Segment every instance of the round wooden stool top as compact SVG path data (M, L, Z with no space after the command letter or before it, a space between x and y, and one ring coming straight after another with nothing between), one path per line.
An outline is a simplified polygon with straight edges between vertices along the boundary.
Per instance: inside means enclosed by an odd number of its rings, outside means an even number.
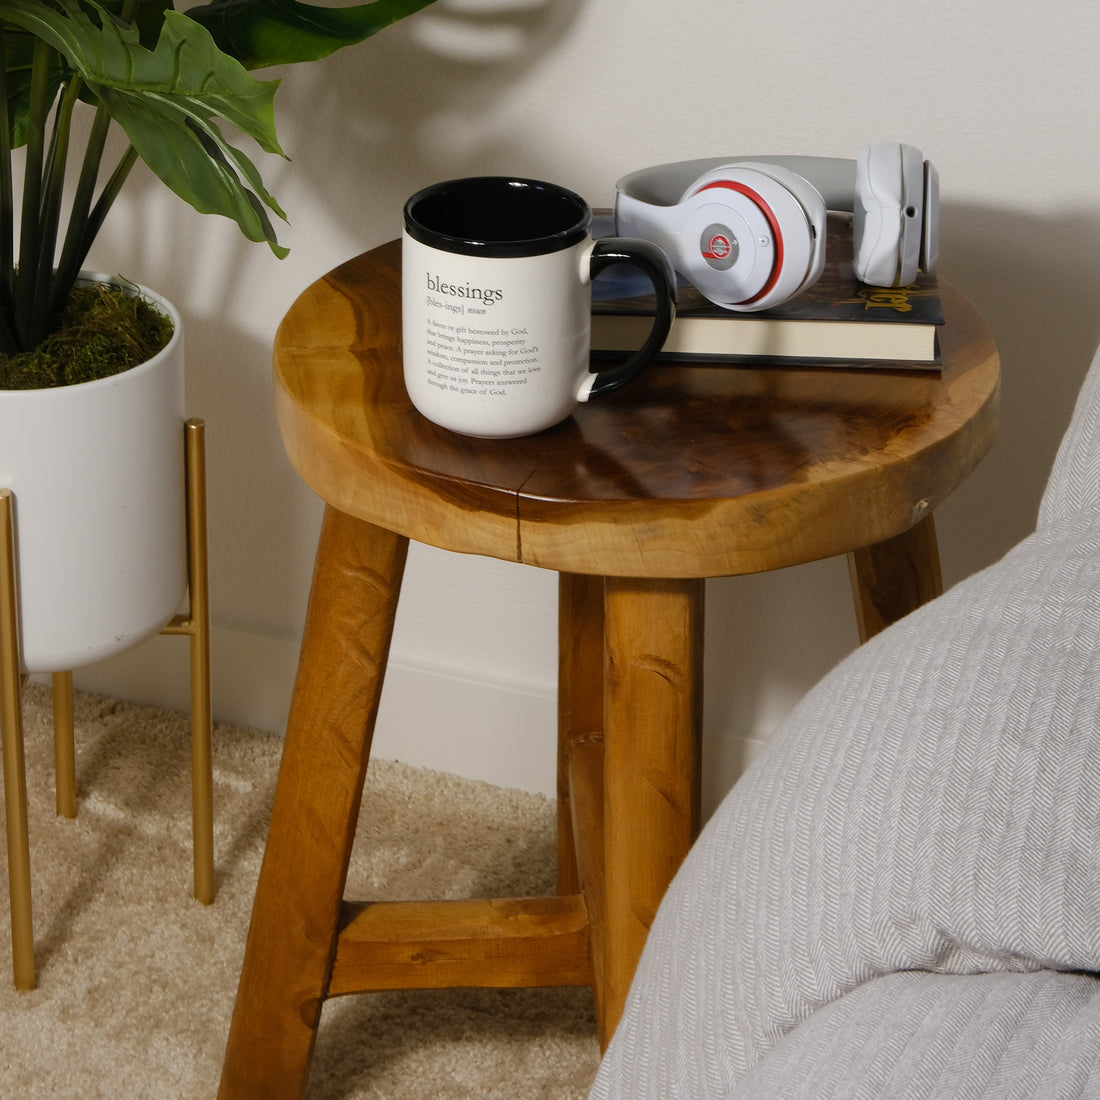
M992 337L972 304L949 286L942 287L946 322L941 333L942 373L926 371L659 364L622 390L582 406L564 423L537 435L514 440L480 440L451 433L424 419L410 404L401 373L400 242L393 241L347 262L310 286L288 311L275 340L276 410L287 453L304 480L336 509L426 544L575 573L625 577L700 578L771 570L874 545L909 529L960 485L992 444L996 426L999 362Z

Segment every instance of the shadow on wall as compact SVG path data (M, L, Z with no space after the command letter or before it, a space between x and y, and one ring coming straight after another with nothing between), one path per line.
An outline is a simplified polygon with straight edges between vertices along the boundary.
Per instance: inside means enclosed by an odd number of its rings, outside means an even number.
M1030 211L967 204L948 204L943 213L940 273L976 303L994 334L1002 360L1001 425L996 447L968 484L943 509L942 550L950 582L994 560L1033 529L1039 500L1083 378L1100 340L1100 311L1096 289L1100 272L1100 206L1042 216Z
M509 88L553 52L554 44L568 33L584 0L437 0L436 4L386 31L384 44L349 49L318 65L285 70L285 87L301 107L291 150L296 181L316 202L329 202L329 218L345 227L351 240L364 240L364 216L377 222L362 247L368 247L399 234L402 203L410 193L435 180L494 171L554 171L553 151L542 149L534 133L525 147L516 148L512 127L486 126L486 118L507 110ZM362 205L347 199L362 193Z
M458 139L471 128L463 124L507 99L510 85L549 51L570 26L583 0L438 0L435 6L365 42L322 61L258 74L284 80L276 101L279 135L291 161L264 157L259 165L267 184L289 213L291 225L276 224L280 239L291 247L291 258L279 265L262 246L245 241L229 221L201 218L164 194L163 187L139 164L98 250L109 270L131 272L188 308L188 409L208 420L213 591L217 617L241 629L285 634L298 619L308 585L318 504L289 470L271 411L270 339L280 318L275 310L259 335L254 316L281 295L289 301L314 278L347 257L399 234L403 199L432 177L484 170L484 148ZM287 577L294 578L289 610L272 601L270 593L285 591ZM240 322L252 317L251 332Z
M494 154L474 132L484 127L484 116L508 101L508 88L547 55L571 25L584 0L437 0L435 5L367 40L316 63L265 70L256 75L283 81L275 102L279 136L290 161L264 156L257 161L266 184L289 213L290 223L274 222L281 241L302 261L315 244L308 229L296 237L294 223L331 224L342 230L348 246L322 268L398 234L403 200L420 186L446 176L485 171ZM147 282L170 288L175 272L199 268L212 230L196 233L193 212L173 217L171 239L167 239L162 208L147 201L151 193L160 194L163 188L139 165L123 197L130 225L108 230L109 247L149 275ZM208 299L223 306L246 305L247 282L239 278L249 253L263 247L246 242L228 222L215 234L242 263L222 262L205 276ZM496 158L524 166L534 158L509 142ZM533 157L553 169L552 153L540 152L535 138ZM155 223L142 228L143 210Z
M1100 338L1100 316L1095 293L1100 267L1100 210L1084 210L1048 217L973 204L951 205L944 212L940 272L978 306L995 336L1002 359L1001 425L997 444L969 480L936 513L945 584L950 585L996 560L1034 528L1040 497L1078 392ZM707 604L706 801L708 812L729 787L747 757L745 740L765 740L798 700L825 673L858 644L845 563L840 558L755 577L721 579L708 584Z

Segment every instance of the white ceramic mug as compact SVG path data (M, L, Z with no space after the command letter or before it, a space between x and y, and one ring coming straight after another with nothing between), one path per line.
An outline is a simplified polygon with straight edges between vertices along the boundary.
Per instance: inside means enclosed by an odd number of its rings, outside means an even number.
M532 434L567 419L579 402L612 391L634 378L662 347L671 323L674 304L671 269L662 251L648 242L609 237L593 241L588 234L593 214L585 201L573 192L548 182L506 177L476 177L435 184L413 195L405 205L403 243L403 336L404 376L411 402L428 420L471 437L504 438ZM589 367L591 280L602 269L618 262L639 266L653 281L658 305L653 328L644 346L618 365L594 374Z

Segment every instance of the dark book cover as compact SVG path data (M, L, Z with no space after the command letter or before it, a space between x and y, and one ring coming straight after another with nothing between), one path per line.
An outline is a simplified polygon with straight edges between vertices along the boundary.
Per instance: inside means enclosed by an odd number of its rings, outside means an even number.
M853 274L851 215L829 214L825 265L821 278L794 299L764 311L746 313L727 310L711 303L682 278L677 285L677 315L664 358L735 358L746 355L782 359L811 359L862 358L894 360L912 357L922 369L935 369L938 356L935 329L943 323L942 303L936 275L921 272L912 284L895 288L876 287L861 283ZM654 309L654 295L645 275L619 264L593 282L593 352L598 355L637 346L637 334L643 334Z

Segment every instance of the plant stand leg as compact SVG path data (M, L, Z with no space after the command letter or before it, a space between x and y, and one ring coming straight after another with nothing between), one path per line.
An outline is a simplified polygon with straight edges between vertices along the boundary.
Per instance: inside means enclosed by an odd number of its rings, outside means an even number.
M213 846L212 725L205 465L205 425L201 419L189 419L185 424L185 443L189 614L176 616L162 633L190 637L190 681L194 897L205 904L212 904L216 893ZM62 672L53 675L53 696L57 813L70 819L76 816L72 673Z
M212 725L205 466L205 425L201 419L189 419L185 424L185 443L189 614L176 616L162 633L190 637L190 683L194 897L205 904L212 904L216 893L213 846ZM60 672L53 675L53 701L57 803L57 814L71 818L76 816L72 672Z
M189 603L193 627L190 637L190 698L191 704L194 897L204 904L212 904L216 892L213 843L214 822L213 796L211 678L205 460L205 425L201 419L189 419L185 426L185 451L187 471L187 513Z
M0 734L2 738L14 982L18 989L28 991L36 986L30 870L28 815L24 744L21 706L22 684L20 664L16 591L14 537L15 532L13 496L9 490L0 489Z
M207 519L206 510L205 427L204 420L193 418L185 422L185 449L187 516L189 614L175 617L165 630L165 634L186 634L190 641L190 691L192 754L192 800L194 897L204 904L212 904L216 893L213 843L214 821L213 808L212 727Z
M77 813L76 799L73 688L72 671L55 672L52 677L52 701L54 733L56 812L58 816L74 819Z

